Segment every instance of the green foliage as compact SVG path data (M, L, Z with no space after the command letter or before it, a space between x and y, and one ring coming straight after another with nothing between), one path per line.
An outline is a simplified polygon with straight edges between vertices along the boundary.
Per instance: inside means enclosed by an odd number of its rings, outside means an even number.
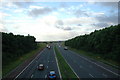
M35 38L34 37L29 35L27 36L19 35L15 35L12 33L3 33L2 31L2 58L3 66L6 65L10 62L15 60L24 54L25 54L31 51L32 50L36 49L37 47L37 43L35 42Z
M117 25L108 27L100 30L96 30L93 32L87 35L85 35L79 36L69 40L65 41L65 45L68 46L69 46L76 49L80 49L88 51L94 52L94 54L99 54L103 55L104 58L113 60L118 62L119 60L120 62L120 24Z

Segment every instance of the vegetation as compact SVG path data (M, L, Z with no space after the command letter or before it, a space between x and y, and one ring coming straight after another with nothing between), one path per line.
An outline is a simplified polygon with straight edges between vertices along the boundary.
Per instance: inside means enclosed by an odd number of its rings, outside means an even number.
M78 80L77 77L71 69L62 56L58 50L56 46L55 45L55 50L58 62L59 67L60 69L61 75L63 79L63 80L67 80L73 78L76 80Z
M42 49L42 44L38 44L35 42L35 38L34 37L29 35L27 36L19 35L15 35L12 33L2 33L2 64L3 70L2 68L3 73L3 77L5 75L10 71L16 67L27 59L28 59L34 55L38 50L40 50L41 47Z
M30 53L27 53L21 56L14 61L11 62L6 65L4 65L2 71L3 69L2 75L4 76L12 70L14 69L21 64L26 60L33 57L36 53L44 48L46 44L40 43L38 44L38 48L29 52Z
M91 52L96 55L97 54L102 55L100 56L106 60L107 59L120 63L117 61L120 61L120 24L117 25L108 27L100 30L96 30L93 32L92 33L79 36L76 37L72 39L65 41L65 45L78 50L82 50Z
M2 62L3 60L3 65L5 65L12 61L16 60L16 59L24 54L25 54L37 48L37 43L35 42L35 38L32 36L27 35L29 36L15 35L12 34L14 33L2 33L2 60L3 58Z

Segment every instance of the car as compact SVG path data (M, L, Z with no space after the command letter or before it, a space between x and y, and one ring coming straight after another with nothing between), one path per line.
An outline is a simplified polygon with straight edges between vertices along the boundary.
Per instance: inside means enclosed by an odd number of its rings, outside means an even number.
M51 70L48 74L48 79L51 80L55 80L56 78L56 72L53 70Z
M39 70L44 70L44 65L43 64L39 64L38 69Z
M64 50L68 50L68 48L66 47L64 47Z
M52 47L48 46L48 50L49 49Z
M52 47L49 45L45 46L49 49Z
M48 48L49 46L50 45L45 46Z

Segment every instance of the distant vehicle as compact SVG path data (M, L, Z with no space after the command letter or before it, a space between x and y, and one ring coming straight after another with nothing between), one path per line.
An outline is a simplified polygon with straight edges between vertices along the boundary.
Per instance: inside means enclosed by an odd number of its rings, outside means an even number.
M45 46L49 49L51 48L50 45Z
M64 47L64 50L68 50L68 47Z
M51 70L48 75L48 79L51 80L55 80L56 78L56 74L54 70Z
M39 64L38 69L39 70L44 70L44 65L43 64Z
M50 45L45 46L48 48L49 46Z
M48 50L49 49L52 47L48 46Z

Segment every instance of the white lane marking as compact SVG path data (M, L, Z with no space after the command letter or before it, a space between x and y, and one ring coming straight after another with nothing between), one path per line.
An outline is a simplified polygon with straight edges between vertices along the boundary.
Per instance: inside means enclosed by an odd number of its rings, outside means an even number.
M95 77L93 75L89 73L89 75L93 78Z
M103 73L102 75L106 78L107 78L107 75Z
M34 75L32 73L31 77L32 79Z
M45 75L45 78L47 78L47 75Z
M42 54L45 49L44 47L44 50L41 51L30 63L18 74L14 79L14 80L20 76L28 67L31 63L32 64L35 59Z
M55 49L54 48L56 47L53 48L56 61L58 69L59 75L60 75L60 79L62 80L61 72L60 71L57 58L56 56Z
M78 78L79 80L80 78L79 77L72 68L63 56L62 56L64 59L66 63L67 63L74 73Z
M48 66L47 67L48 69Z
M48 62L50 62L49 60Z
M87 61L92 63L108 71L109 72L110 72L116 75L120 76L120 75L108 69L107 69L100 65L87 59L88 58L83 57L78 54L74 53L75 54L79 56ZM72 50L71 52L73 53Z

